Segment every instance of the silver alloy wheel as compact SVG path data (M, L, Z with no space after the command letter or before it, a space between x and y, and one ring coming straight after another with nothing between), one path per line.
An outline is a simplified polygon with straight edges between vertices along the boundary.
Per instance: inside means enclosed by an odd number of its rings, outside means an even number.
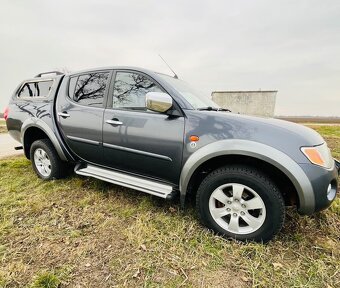
M51 173L51 162L47 154L43 149L39 148L34 151L34 162L35 166L41 175L48 177Z
M237 183L229 183L220 186L214 190L209 199L209 210L211 215L217 224L225 230L231 233L238 234L249 234L259 229L263 224L266 218L266 208L264 203L259 194L249 187L245 185Z

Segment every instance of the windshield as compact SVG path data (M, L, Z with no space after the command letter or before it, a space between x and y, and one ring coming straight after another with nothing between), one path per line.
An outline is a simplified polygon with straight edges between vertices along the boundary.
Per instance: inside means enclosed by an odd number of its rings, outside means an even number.
M167 75L161 74L159 74L165 81L172 85L174 89L178 92L196 109L208 107L218 108L220 107L209 98L197 91L191 87L185 81L177 79Z

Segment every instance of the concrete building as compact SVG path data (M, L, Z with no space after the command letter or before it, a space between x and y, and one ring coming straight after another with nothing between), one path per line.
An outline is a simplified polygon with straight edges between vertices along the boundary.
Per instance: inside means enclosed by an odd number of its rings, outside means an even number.
M277 91L260 91L218 91L212 92L212 100L220 106L220 107L229 109L233 112L243 114L269 117L273 117L275 108L276 98Z

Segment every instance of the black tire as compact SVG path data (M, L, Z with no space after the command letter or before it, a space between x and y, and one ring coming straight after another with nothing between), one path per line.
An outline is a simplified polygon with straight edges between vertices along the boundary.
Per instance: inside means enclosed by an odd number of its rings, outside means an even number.
M196 206L201 223L223 237L227 238L231 238L242 241L247 241L266 242L270 240L279 232L283 225L285 217L285 207L284 200L276 185L265 175L254 168L241 165L232 165L220 168L213 171L203 180L197 192L196 199ZM260 207L265 207L258 209L240 208L247 207L248 200L242 199L245 197L251 200L253 195ZM247 187L242 190L240 199L234 198L234 187L243 187ZM237 218L233 219L236 228L231 230L238 231L242 230L242 234L228 231L233 216ZM253 227L245 221L244 216L248 220L252 217L248 217L251 212L251 216L255 216L257 222L253 222ZM229 204L224 204L216 200L216 196L221 196L224 202ZM222 214L215 214L209 210L216 211L221 207ZM221 189L226 198L222 194L218 194ZM232 212L224 212L223 208ZM230 213L226 216L220 217L226 213ZM214 196L210 197L214 191ZM238 200L238 203L233 203ZM213 218L212 214L216 215ZM262 202L258 199L261 198Z
M30 159L32 163L33 168L35 172L40 178L45 180L58 179L63 178L66 174L67 168L66 163L61 160L58 155L53 145L49 139L42 139L33 142L30 148ZM50 161L50 165L48 165L50 169L50 173L42 173L39 171L37 162L34 156L38 148L47 154L46 158Z

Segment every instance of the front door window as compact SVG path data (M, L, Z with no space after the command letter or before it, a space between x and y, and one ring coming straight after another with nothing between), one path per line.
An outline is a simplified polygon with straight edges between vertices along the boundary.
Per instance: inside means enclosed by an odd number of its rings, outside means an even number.
M154 82L150 80L145 76L141 74L128 72L117 72L114 85L113 98L113 108L120 109L138 110L145 111L147 110L145 104L145 97L148 92L163 92Z

